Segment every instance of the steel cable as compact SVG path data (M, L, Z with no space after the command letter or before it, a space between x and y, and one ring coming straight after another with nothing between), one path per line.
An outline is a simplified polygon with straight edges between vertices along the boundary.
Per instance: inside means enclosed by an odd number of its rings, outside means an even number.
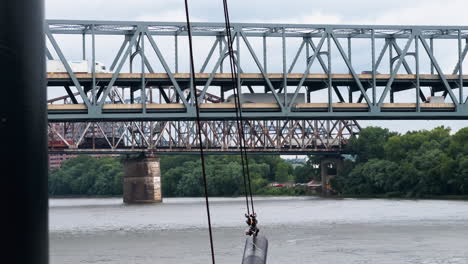
M198 101L198 96L196 91L195 72L194 64L192 36L190 18L188 6L188 2L189 1L185 0L185 9L187 25L188 37L189 42L190 62L191 72L192 92L194 93L196 112L196 118L198 137L200 150L200 154L202 173L204 185L205 201L207 216L208 223L209 235L211 254L212 263L215 264L215 258L213 238L212 231L210 210L208 194L207 181L206 173L204 152L203 148L202 133L201 124L200 111Z

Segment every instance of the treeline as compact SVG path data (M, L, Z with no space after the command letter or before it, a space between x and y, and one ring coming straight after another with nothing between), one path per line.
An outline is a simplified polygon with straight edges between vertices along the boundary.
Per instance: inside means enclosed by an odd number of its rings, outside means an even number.
M468 128L462 129L450 136L450 128L440 127L427 131L409 132L405 134L398 134L379 127L369 127L362 130L359 137L353 138L348 147L349 152L355 154L355 161L346 160L345 165L345 170L332 181L332 187L342 195L383 195L391 197L417 197L447 195L468 195Z
M284 160L277 155L249 155L249 168L251 180L251 187L254 194L267 194L272 195L287 194L292 195L305 193L305 189L297 188L293 189L269 187L267 183L276 182L299 182L304 183L319 177L318 169L314 169L311 163L293 168L292 164ZM201 174L201 169L199 156L162 156L161 162L163 194L166 196L199 196L203 195L203 180ZM245 190L241 164L239 156L225 155L218 155L216 156L208 156L206 160L206 168L208 187L209 196L238 196L243 194Z
M83 155L63 162L61 168L51 170L49 174L48 187L49 185L49 194L53 196L74 195L121 195L123 190L122 179L123 181L123 166L119 158L111 157L106 157L96 158Z
M61 168L52 170L49 177L49 193L56 196L71 195L122 195L123 157L115 157L95 158L88 156L80 156L64 162ZM313 167L310 162L301 166L294 167L291 163L283 159L278 155L249 155L249 168L251 179L251 188L255 194L274 195L288 195L305 194L305 188L281 188L269 187L267 183L276 182L298 182L305 183L314 178L319 179L319 170ZM196 197L204 194L199 155L160 155L163 195L167 197ZM208 191L210 196L238 196L244 194L244 184L240 157L233 155L215 155L206 157L207 169Z
M419 131L400 134L378 127L369 127L361 130L359 137L351 138L347 151L353 158L345 160L344 170L332 180L332 188L341 195L402 197L416 197L450 195L468 195L468 128L464 128L451 136L449 128L439 127L429 131ZM87 156L80 156L63 163L62 167L51 171L49 178L49 194L55 195L122 195L123 166L122 162L124 157L112 157L94 158ZM249 167L253 193L259 195L298 195L307 193L305 188L280 188L267 186L272 182L288 182L305 183L313 179L320 180L319 170L316 165L320 157L310 157L305 165L294 167L291 163L277 155L249 155ZM161 155L161 166L163 193L164 197L195 196L203 196L203 182L201 174L200 159L198 155ZM236 196L243 195L245 189L239 155L214 155L206 157L207 167L208 192L210 196Z

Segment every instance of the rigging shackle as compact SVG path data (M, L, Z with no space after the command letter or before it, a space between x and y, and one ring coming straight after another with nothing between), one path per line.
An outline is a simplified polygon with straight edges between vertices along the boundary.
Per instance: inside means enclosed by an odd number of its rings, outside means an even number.
M253 214L245 214L246 219L247 218L246 222L249 227L250 228L246 231L246 235L251 236L257 236L257 235L259 231L258 226L257 228L258 221L256 218L256 213L251 213Z

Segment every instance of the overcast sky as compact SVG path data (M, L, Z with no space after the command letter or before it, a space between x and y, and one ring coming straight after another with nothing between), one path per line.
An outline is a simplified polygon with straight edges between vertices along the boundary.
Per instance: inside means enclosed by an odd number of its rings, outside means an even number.
M456 25L468 26L468 17L466 13L468 6L468 0L394 0L390 1L364 0L345 1L341 0L314 1L306 0L233 0L229 1L231 22L296 23L325 24L381 24ZM46 0L46 19L108 20L145 21L185 21L184 0ZM467 121L430 121L360 121L364 125L375 125L384 126L396 131L403 132L410 130L427 129L440 125L450 126L455 131L468 125ZM223 22L222 0L190 0L192 21L213 22Z

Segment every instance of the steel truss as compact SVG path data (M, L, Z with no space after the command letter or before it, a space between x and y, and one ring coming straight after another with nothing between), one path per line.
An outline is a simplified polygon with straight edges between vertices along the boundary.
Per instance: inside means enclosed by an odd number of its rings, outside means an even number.
M243 106L244 118L252 120L370 119L468 119L468 102L463 88L468 76L463 75L463 65L468 49L468 27L432 26L386 26L256 24L232 23L233 41L235 45L235 60L240 71L237 82L245 92L258 93L258 87L262 87L261 93L271 94L275 103L261 107ZM195 120L194 96L199 96L201 101L213 104L202 109L201 117L205 120L226 120L235 118L235 113L231 106L220 104L226 101L225 94L231 91L229 74L223 74L223 66L227 51L224 23L194 23L192 30L195 39L213 42L196 76L198 82L194 85L190 83L190 73L179 73L179 63L188 59L179 50L181 38L187 34L186 23L170 22L136 22L48 20L46 27L46 36L49 43L46 52L47 59L61 59L68 74L48 74L48 87L63 86L70 100L66 105L49 105L49 121L174 120ZM73 72L56 38L57 34L82 36L82 53L86 57L86 39L91 38L92 73L82 74ZM122 43L110 66L112 73L106 74L96 73L94 67L97 56L95 47L97 37L122 36ZM360 73L352 62L352 52L356 47L370 57L368 73ZM441 56L437 55L436 43L455 55L452 59L454 70L449 73L440 64ZM282 70L273 74L269 69L268 60L273 54L281 56ZM410 102L395 98L396 94L403 91L412 91L414 95ZM160 47L163 37L173 36L172 43L174 49L164 49ZM446 96L446 102L437 104L428 103L428 97L436 95ZM208 98L210 89L217 89L218 105ZM317 91L327 94L323 102L313 103ZM138 56L141 62L137 71L133 73L133 60ZM301 92L307 95L307 101L302 103L296 100ZM275 39L281 39L281 44L268 49L269 45ZM123 100L115 100L115 91L120 91ZM164 72L155 72L156 64L160 64ZM294 40L299 42L298 47L286 43ZM172 66L166 61L172 56L175 60ZM154 99L153 89L160 96L159 100ZM139 102L134 97L135 91L140 93ZM312 72L313 66L318 66L320 72ZM260 48L263 52L261 58L256 51ZM298 48L292 55L286 51ZM341 63L345 68L334 67ZM131 73L122 72L127 67ZM251 66L243 61L252 61ZM195 94L195 85L200 91ZM291 99L287 93L294 93Z
M144 152L167 153L190 153L199 151L194 121L130 121L126 122L75 122L49 123L49 153L123 153ZM255 121L245 121L243 127L246 138L246 147L248 152L259 153L307 154L316 153L342 153L350 137L357 134L361 127L354 121L293 120L289 121L273 120L257 120ZM207 152L216 153L237 154L239 150L236 121L202 121L203 144Z

